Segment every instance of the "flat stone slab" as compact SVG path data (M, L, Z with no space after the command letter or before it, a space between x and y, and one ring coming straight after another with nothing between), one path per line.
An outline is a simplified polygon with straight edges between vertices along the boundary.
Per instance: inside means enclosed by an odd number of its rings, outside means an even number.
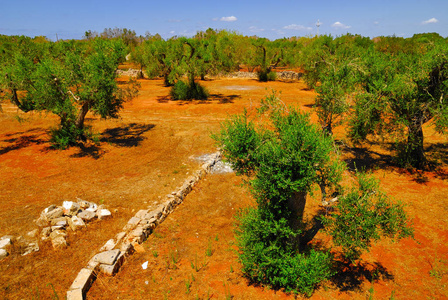
M120 253L120 250L118 249L113 249L115 250L106 251L95 255L95 261L101 263L101 264L112 265L114 264L117 258Z
M62 207L58 207L46 213L45 216L48 219L46 220L50 220L62 217L64 212Z

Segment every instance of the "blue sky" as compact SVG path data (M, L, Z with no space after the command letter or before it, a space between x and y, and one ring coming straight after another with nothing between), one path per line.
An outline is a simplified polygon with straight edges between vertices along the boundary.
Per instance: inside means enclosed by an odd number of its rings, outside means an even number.
M81 39L87 30L101 32L106 28L126 28L135 30L138 35L143 35L147 32L153 34L158 33L166 39L174 35L183 36L192 36L197 32L208 28L233 30L245 35L255 35L272 39L293 36L315 35L317 31L316 22L320 21L319 33L337 35L349 33L372 37L386 35L409 37L416 33L436 32L445 37L448 37L448 0L333 0L308 1L296 0L250 1L240 0L192 0L188 1L174 0L145 1L135 0L122 1L108 0L74 1L60 0L56 1L44 0L0 0L0 34L11 35L25 35L30 36L43 35L55 41L56 33L60 39Z

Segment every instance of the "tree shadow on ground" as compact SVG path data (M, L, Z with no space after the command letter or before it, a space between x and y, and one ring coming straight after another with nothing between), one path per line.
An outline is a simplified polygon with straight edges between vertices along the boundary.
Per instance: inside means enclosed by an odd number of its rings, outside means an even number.
M333 276L331 280L336 286L339 290L344 291L355 291L360 290L362 286L364 281L374 282L378 280L389 281L394 279L394 277L381 263L377 262L372 263L362 262L358 262L357 265L354 265L350 262L345 260L341 261L336 261L336 267L337 273Z
M92 143L80 143L77 145L79 148L79 152L72 155L70 156L76 158L86 157L90 157L95 159L99 159L100 158L104 155L105 151L101 149L101 148L98 144Z
M366 171L379 168L386 169L396 165L395 164L393 156L386 154L382 154L364 147L350 147L346 145L340 146L341 152L353 154L354 158L350 158L344 159L346 163L349 170L352 171L361 170Z
M157 98L157 102L162 103L167 103L172 99L168 96L158 96Z
M29 146L33 144L41 144L47 141L43 140L45 139L40 138L38 134L34 134L30 135L26 135L20 136L17 138L11 138L3 140L0 142L12 143L6 147L0 148L0 155L5 154L11 151L18 150ZM26 132L18 132L20 133L10 134L6 135L9 137L18 134L22 134ZM31 130L29 131L33 131L35 130Z
M239 95L234 94L232 95L226 95L228 96L221 94L211 94L209 98L209 100L214 101L218 101L219 104L223 104L234 103L234 99L238 99L242 97Z
M141 142L146 139L142 135L146 132L150 130L156 126L153 124L143 124L131 123L126 126L107 129L101 134L100 142L106 142L121 147L134 147L139 146ZM105 151L100 148L99 144L91 143L80 143L78 146L80 151L77 153L72 155L72 157L91 157L95 159L99 159L104 155Z
M146 138L141 135L150 130L156 126L153 124L143 124L131 123L124 127L119 127L107 129L101 134L102 136L100 139L101 142L106 142L114 144L121 147L136 147Z
M217 104L225 104L234 103L234 100L237 99L241 98L241 96L236 94L230 95L216 94L212 94L205 100L172 100L171 97L167 96L161 96L157 97L157 101L160 103L168 103L169 101L173 101L177 102L178 105L199 104L211 104L217 102L219 103Z
M431 145L425 149L425 152L429 160L434 162L434 164L443 164L447 165L448 163L448 143L437 143Z

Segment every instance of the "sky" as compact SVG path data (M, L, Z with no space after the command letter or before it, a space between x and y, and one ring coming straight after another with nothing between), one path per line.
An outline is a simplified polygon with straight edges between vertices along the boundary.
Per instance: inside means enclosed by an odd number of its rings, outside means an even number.
M448 0L319 0L273 0L269 1L263 0L207 0L161 0L157 1L125 0L118 1L114 0L74 0L0 0L0 34L7 35L45 36L51 40L62 39L82 39L87 29L101 33L105 28L125 28L133 30L139 35L159 33L165 39L174 36L192 36L199 31L204 31L209 28L235 31L243 35L265 37L272 40L285 37L329 34L336 36L348 33L371 37L396 35L402 37L410 37L416 33L436 32L444 37L448 37Z

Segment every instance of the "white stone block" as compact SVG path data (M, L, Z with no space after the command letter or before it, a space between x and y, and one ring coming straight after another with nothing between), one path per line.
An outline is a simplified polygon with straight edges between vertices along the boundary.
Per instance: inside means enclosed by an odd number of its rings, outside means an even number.
M66 299L69 300L84 300L84 296L82 290L80 289L73 289L75 290L70 290L67 292L67 296Z
M88 269L83 268L78 274L76 278L72 284L69 290L81 290L81 295L85 295L86 292L90 287L92 283L95 278L95 275L93 271Z

